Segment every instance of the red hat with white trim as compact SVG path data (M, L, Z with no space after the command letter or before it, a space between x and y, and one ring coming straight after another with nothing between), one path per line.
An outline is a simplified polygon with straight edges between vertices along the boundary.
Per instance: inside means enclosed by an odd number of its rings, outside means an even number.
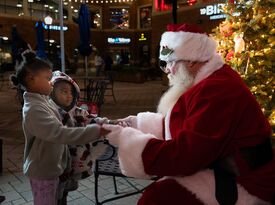
M216 41L208 36L207 33L203 32L200 28L194 25L184 24L169 24L167 27L167 31L163 33L161 38L160 45L160 50L159 59L167 62L169 61L186 60L196 62L204 62L210 59L214 55L216 54Z

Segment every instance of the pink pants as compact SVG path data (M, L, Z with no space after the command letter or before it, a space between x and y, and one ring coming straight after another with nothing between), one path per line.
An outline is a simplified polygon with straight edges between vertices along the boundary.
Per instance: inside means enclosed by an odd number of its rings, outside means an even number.
M30 181L31 187L34 201L34 205L57 205L58 195L59 178L57 178L52 180L48 180L30 179Z

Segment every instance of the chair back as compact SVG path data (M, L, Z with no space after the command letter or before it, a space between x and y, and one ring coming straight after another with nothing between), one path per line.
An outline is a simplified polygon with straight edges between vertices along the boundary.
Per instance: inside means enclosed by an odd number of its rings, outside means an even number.
M99 111L104 102L104 94L107 86L105 81L103 80L94 80L90 79L86 89L87 89L87 101L93 103L97 105L98 109Z

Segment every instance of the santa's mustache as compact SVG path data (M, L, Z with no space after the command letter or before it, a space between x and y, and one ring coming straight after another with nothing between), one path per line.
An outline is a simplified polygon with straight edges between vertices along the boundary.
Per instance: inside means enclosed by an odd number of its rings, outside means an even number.
M164 114L162 115L166 116L167 112L173 107L181 95L184 93L193 85L194 81L194 76L192 76L188 70L188 68L182 63L178 63L175 74L169 73L168 75L170 88L164 93L159 102L158 108L158 112Z
M175 65L175 70L174 75L171 71L168 75L169 83L170 86L177 85L181 85L185 87L190 87L192 84L194 80L194 76L192 75L191 74L186 66L183 62L179 62L179 63Z

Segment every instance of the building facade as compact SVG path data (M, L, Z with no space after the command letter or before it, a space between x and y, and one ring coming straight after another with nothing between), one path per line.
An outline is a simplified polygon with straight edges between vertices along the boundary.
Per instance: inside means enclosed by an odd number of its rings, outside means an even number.
M85 2L88 6L90 11L91 25L91 43L93 46L93 50L97 50L102 57L107 54L111 55L115 64L133 64L141 66L154 66L158 58L158 46L161 35L166 29L166 24L173 23L172 16L172 7L169 0L88 0L84 1L74 0L63 0L64 7L63 12L64 26L65 48L66 58L73 62L79 45L79 31L77 22L80 3ZM48 1L42 0L25 0L21 1L13 0L2 0L0 3L0 25L1 47L0 54L1 62L9 60L9 55L12 35L11 37L12 28L16 25L19 34L34 50L37 46L35 25L39 20L44 21L45 16L49 15L54 19L49 32L45 27L44 36L47 43L57 51L60 47L59 42L60 36L59 27L59 0ZM178 23L190 23L199 25L208 32L218 25L224 17L219 7L223 1L207 0L183 0L178 2L177 17Z

